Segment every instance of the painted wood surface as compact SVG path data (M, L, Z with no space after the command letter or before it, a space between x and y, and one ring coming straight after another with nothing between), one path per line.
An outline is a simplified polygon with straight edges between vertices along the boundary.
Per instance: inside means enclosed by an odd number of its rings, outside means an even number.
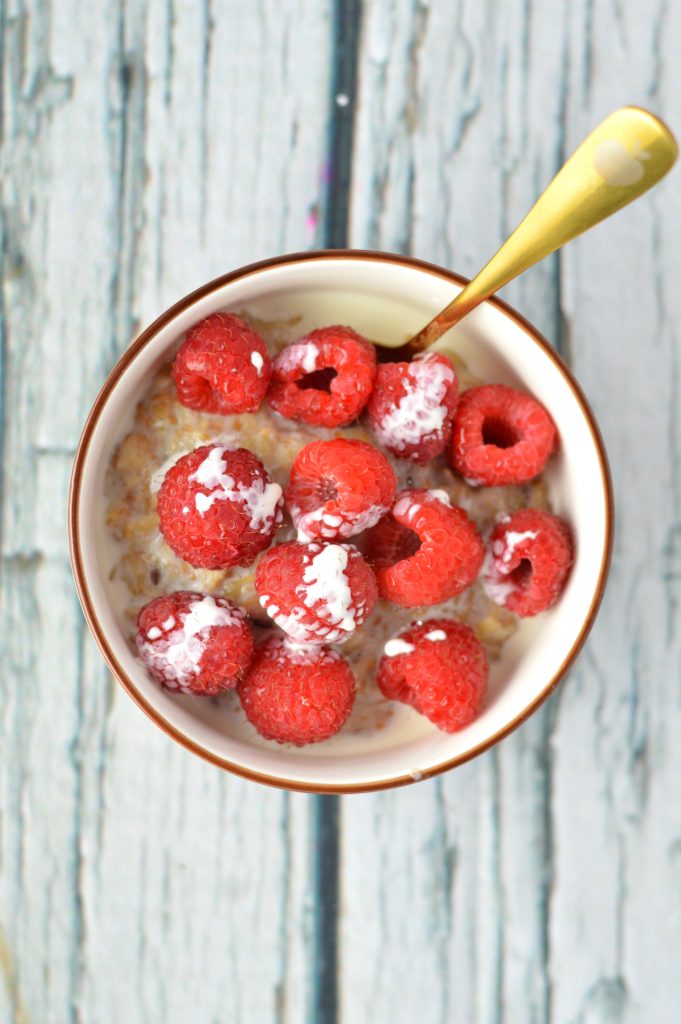
M5 361L2 694L0 944L0 1020L36 1024L132 1024L306 1020L312 983L311 802L233 779L189 755L156 730L109 679L82 620L72 584L65 538L66 493L73 454L85 415L113 361L138 329L192 287L245 262L313 244L326 150L331 33L329 4L155 1L24 3L8 0L4 13L3 196L3 284Z
M678 620L679 484L678 354L681 330L677 283L681 267L678 172L657 193L593 232L507 289L507 297L560 347L592 401L610 453L618 504L618 531L610 589L588 646L575 669L545 708L498 749L464 768L406 791L344 801L342 847L342 1020L346 1022L536 1022L597 1024L677 1021L681 996L678 950L681 933L681 717ZM681 6L663 3L514 2L382 3L369 6L361 44L351 243L401 249L470 274L491 255L562 161L594 124L624 101L647 104L681 127Z
M507 295L569 358L598 415L611 456L620 516L611 585L586 652L549 705L495 751L440 779L391 793L341 799L339 834L334 833L337 803L281 794L226 776L177 747L149 724L107 675L78 610L68 565L64 522L68 477L80 427L104 376L139 326L200 282L255 258L328 243L402 250L470 274L493 252L567 154L595 122L624 101L649 105L681 130L681 6L669 0L593 3L588 0L366 0L357 35L353 0L126 0L5 1L3 12L2 196L3 517L0 830L0 1021L40 1024L243 1024L341 1021L345 1024L672 1024L681 1004L681 767L678 358L681 201L677 178L508 288ZM317 850L332 865L340 863L340 907ZM352 155L351 190L340 172ZM319 848L320 820L332 829Z

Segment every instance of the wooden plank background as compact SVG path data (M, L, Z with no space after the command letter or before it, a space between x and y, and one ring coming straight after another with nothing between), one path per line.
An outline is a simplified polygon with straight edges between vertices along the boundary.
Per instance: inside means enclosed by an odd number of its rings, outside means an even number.
M226 776L180 749L151 726L107 676L82 620L72 586L65 537L66 490L78 433L104 375L138 328L201 281L254 259L303 248L347 244L409 252L471 275L497 247L568 153L597 121L622 102L647 104L681 131L681 4L667 0L263 0L257 4L231 0L6 0L2 12L2 656L0 725L0 1021L28 1024L270 1024L452 1024L671 1024L679 1019L681 924L681 504L679 392L681 209L678 171L654 193L507 288L507 295L569 358L598 415L611 458L619 511L611 587L580 663L546 707L499 748L445 777L391 793L333 800L278 793Z

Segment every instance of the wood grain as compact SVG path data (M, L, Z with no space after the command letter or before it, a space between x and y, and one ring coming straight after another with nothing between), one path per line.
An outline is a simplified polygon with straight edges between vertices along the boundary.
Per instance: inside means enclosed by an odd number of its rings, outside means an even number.
M110 366L138 327L199 283L251 260L314 244L323 186L331 41L329 4L291 0L244 5L235 0L129 0L124 4L7 0L2 26L4 58L2 300L5 373L2 619L3 627L0 890L0 1020L46 1024L126 1022L301 1021L306 1017L312 975L310 801L234 780L191 756L155 730L110 680L85 629L71 581L65 538L66 495L72 458L85 415Z
M65 535L66 491L78 433L104 375L138 328L200 282L253 259L319 244L332 222L337 245L343 220L325 206L329 117L333 72L331 0L128 0L113 4L6 0L2 13L2 291L3 432L0 727L0 1020L22 1024L321 1022L319 957L334 948L318 927L325 894L314 887L316 818L312 799L257 788L204 765L155 730L110 681L83 624L69 572ZM549 705L495 751L439 779L396 792L342 799L338 1017L345 1024L517 1024L673 1024L681 998L681 865L680 636L679 309L681 202L675 173L658 191L505 289L507 297L569 356L601 422L612 461L619 509L617 543L609 591L587 651ZM622 102L641 102L681 128L681 8L670 0L594 3L589 0L365 0L358 60L349 244L399 250L472 274L497 247L568 153L595 122Z
M677 587L679 495L678 342L681 319L672 297L681 262L678 187L672 182L510 286L504 294L568 355L601 420L612 461L619 505L618 537L610 589L589 646L571 676L545 708L494 752L438 780L392 793L343 800L341 954L343 971L341 1020L358 1024L365 1021L585 1024L676 1020L680 994L677 952L681 933L679 892L680 800ZM410 252L470 275L493 253L570 150L597 121L623 102L641 102L681 125L678 5L493 2L376 2L365 5L353 182L351 243Z
M680 507L679 345L681 330L677 283L681 267L679 169L654 194L566 252L563 265L564 303L573 362L599 417L612 462L618 508L617 540L609 595L586 655L563 694L554 740L555 884L550 938L552 946L563 953L562 969L554 968L554 1004L557 1018L582 1020L675 1021L681 996L681 978L675 953L681 934L681 702L679 696L678 544ZM569 28L574 47L568 87L575 99L566 112L566 140L573 146L589 122L616 105L623 91L681 128L681 69L676 58L681 42L681 11L675 3L572 10ZM573 41L583 35L587 43L578 50Z

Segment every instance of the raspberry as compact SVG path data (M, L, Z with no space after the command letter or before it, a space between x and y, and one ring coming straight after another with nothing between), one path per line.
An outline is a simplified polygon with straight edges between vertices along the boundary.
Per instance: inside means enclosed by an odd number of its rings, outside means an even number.
M375 385L368 407L368 415L372 430L380 443L397 457L423 464L443 452L451 436L453 420L458 400L458 381L450 361L444 355L428 352L418 356L410 363L388 363L378 366Z
M273 547L260 561L256 571L255 586L261 605L279 627L298 643L336 643L347 639L369 616L377 599L376 583L372 572L357 549L348 544L302 544L294 542Z
M455 418L450 460L454 468L472 485L494 486L524 483L536 477L542 470L556 443L556 429L548 413L540 403L527 394L502 385L489 385L470 389L462 395Z
M178 399L184 405L195 410L225 415L255 411L262 401L268 388L271 372L271 363L264 341L250 326L234 314L217 313L201 321L188 331L175 359L172 372L176 384Z
M470 627L445 619L437 619L413 625L397 638L389 641L379 665L377 683L386 698L406 703L428 718L441 730L452 733L471 723L479 711L488 680L488 664L485 651Z
M351 670L344 658L330 648L315 646L302 649L282 636L274 636L258 648L250 673L238 686L244 712L258 732L267 739L300 746L325 740L339 731L350 715L355 697L355 681Z
M376 373L376 354L372 344L348 327L336 326L315 330L299 341L283 349L273 364L272 381L268 397L273 408L283 416L310 424L328 427L344 426L356 419L368 401Z
M156 598L142 608L138 616L136 641L139 655L152 677L169 690L204 696L213 696L233 687L244 677L254 654L253 637L244 611L225 599L186 591L178 591Z
M476 527L461 508L451 506L445 491L406 490L400 493L390 515L370 531L367 540L367 558L374 565L379 595L404 607L436 604L451 598L471 585L478 576L484 557L484 546Z
M368 443L357 440L336 439L310 443L299 451L292 467L289 484L285 493L286 506L299 532L300 540L307 540L323 538L332 539L352 536L376 524L392 505L396 489L396 477L384 455Z
M179 459L167 472L158 494L157 509L164 538L175 553L193 566L214 569L238 565L249 565L261 551L267 547L282 520L282 490L278 484L272 483L261 462L250 452L242 448L233 449L217 444L200 447Z
M511 515L502 517L492 531L482 577L485 588L492 599L521 617L533 616L553 605L561 594L573 561L573 549L570 531L563 521L550 513L536 509L523 509Z

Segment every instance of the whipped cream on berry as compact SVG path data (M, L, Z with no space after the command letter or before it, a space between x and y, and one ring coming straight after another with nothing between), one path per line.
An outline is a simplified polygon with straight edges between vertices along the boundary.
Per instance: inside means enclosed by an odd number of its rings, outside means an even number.
M398 517L408 514L410 518L421 506L417 504L412 504L413 499L409 493L400 496L393 507L392 511L395 516Z
M439 489L432 489L428 491L428 495L434 499L451 508L452 504L449 496L446 491Z
M387 657L394 657L399 655L412 653L415 649L415 646L399 638L395 638L388 641L384 646L384 655Z
M230 609L218 605L213 597L205 596L189 604L189 612L180 616L179 624L172 615L162 624L164 630L174 630L167 636L168 642L162 649L154 644L163 634L157 626L149 629L146 635L148 642L140 645L139 652L142 661L151 669L158 668L162 673L168 687L191 692L189 684L197 673L206 643L205 631L214 626L230 626L241 622L243 618Z
M329 661L342 661L341 655L336 651L320 644L300 643L293 640L289 636L284 636L281 641L281 661L289 660L295 664L313 664L320 660Z
M537 537L538 531L529 531L522 532L508 531L504 536L504 540L495 540L492 546L492 552L496 559L500 560L496 562L496 566L499 572L507 573L511 570L509 564L512 560L517 546L521 543L527 540L532 540Z
M260 595L259 602L266 613L287 636L302 646L311 643L318 643L317 639L310 640L310 632L308 627L301 622L303 611L295 609L291 614L286 614L281 611L278 605L272 601L269 595Z
M171 454L155 469L151 472L149 480L149 490L151 494L157 494L161 487L166 476L170 469L186 455L190 454L193 449L190 447L185 447L180 450L176 451ZM234 447L238 446L236 435L230 432L228 437L223 430L220 436L216 436L208 440L203 441L203 445L221 444L225 450L230 450ZM230 443L234 440L234 444Z
M499 579L499 574L507 574L510 569L506 566L498 564L496 551L488 547L480 574L480 579L485 592L492 600L501 605L505 605L506 600L515 588L511 580L505 581ZM499 546L496 541L494 547Z
M355 627L355 613L352 607L352 596L348 578L345 573L348 563L348 550L340 545L329 544L314 554L309 565L304 568L303 581L298 590L306 607L311 608L321 602L321 607L316 608L317 614L339 630L350 633ZM317 549L319 545L312 545L311 550Z
M423 506L420 502L414 500L413 494L408 491L399 496L393 507L392 512L395 517L405 517L408 522L414 519L421 510ZM449 508L452 508L452 504L448 494L444 490L438 489L433 489L426 492L427 496L439 502Z
M343 517L326 513L324 505L308 513L301 515L300 510L297 506L291 506L291 518L298 529L297 540L302 543L307 543L315 539L316 533L311 530L314 524L319 524L322 537L334 538L340 534L343 524Z
M299 510L295 507L291 509L292 518L298 529L298 542L307 543L320 537L328 539L347 538L370 528L377 524L387 510L383 506L375 505L363 512L355 515L351 521L344 519L342 516L326 513L323 506L301 516ZM319 531L311 530L314 524L319 524Z
M261 559L255 572L255 586L261 605L275 622L297 643L339 643L347 640L369 615L376 601L376 586L373 573L357 549L345 544L287 542L273 547Z
M481 580L485 591L492 600L503 606L516 587L511 580L506 581L498 579L498 575L508 575L511 571L511 563L517 546L525 540L532 540L536 538L537 531L528 530L523 532L509 531L504 535L503 540L495 540L486 555L481 572ZM505 522L509 520L508 515L500 518L499 522Z
M275 515L277 506L282 495L282 489L279 484L265 481L258 476L248 486L241 483L235 485L235 480L227 473L224 458L225 452L232 449L226 447L218 446L211 449L208 455L190 478L208 489L208 493L198 492L195 497L196 508L202 516L218 500L238 500L244 503L253 530L264 532L268 529Z
M418 445L426 436L442 433L448 411L443 402L448 388L456 378L453 368L444 364L442 360L431 353L414 358L402 383L405 393L395 405L379 420L372 425L379 442L389 448L399 452L409 445Z
M289 346L277 357L276 364L279 369L287 373L300 368L306 373L313 373L317 368L317 361L319 353L318 346L312 342L299 342Z

